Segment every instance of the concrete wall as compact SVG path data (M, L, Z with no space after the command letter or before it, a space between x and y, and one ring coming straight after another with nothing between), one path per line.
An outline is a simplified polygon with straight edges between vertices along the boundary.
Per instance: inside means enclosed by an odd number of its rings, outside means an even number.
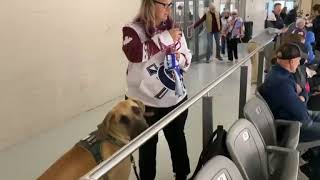
M309 14L311 13L312 1L313 0L301 0L300 2L301 4L299 8L301 11L302 9L305 16L305 14Z
M0 8L0 73L0 87L0 149L10 146L55 126L59 126L72 117L82 112L95 107L118 96L124 95L125 90L125 82L126 60L121 51L121 27L135 16L140 3L139 0L112 1L92 0L40 0L2 0Z
M267 12L265 8L266 8L266 2L268 2L268 0L246 0L246 12L245 14L246 16L245 20L248 21L253 21L253 37L256 33L257 34L262 31L263 31L264 27L264 21L266 17Z

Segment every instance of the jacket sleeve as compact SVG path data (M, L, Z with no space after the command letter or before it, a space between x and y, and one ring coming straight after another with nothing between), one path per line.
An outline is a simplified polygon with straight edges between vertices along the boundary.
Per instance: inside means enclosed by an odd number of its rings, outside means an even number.
M292 120L299 121L305 126L309 126L312 122L311 118L309 116L308 111L305 104L302 102L296 93L295 87L291 85L288 83L281 83L281 84L278 89L278 92L274 94L276 98L281 99L280 103L282 103L281 107L283 107L285 111L292 115L290 116L292 117L296 117Z
M123 42L122 49L124 52L126 56L129 61L135 63L144 62L149 60L155 55L160 52L161 48L160 46L160 42L165 45L168 45L173 44L173 40L170 34L167 30L157 34L150 38L144 41L142 41L137 33L133 28L127 26L122 29L123 33Z
M194 28L196 28L202 23L206 20L206 14L204 14L201 19L200 19L194 24Z

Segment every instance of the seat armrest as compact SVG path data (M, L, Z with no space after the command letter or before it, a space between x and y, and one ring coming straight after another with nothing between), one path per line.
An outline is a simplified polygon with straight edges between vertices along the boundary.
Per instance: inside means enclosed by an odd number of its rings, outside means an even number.
M301 123L298 121L294 121L279 119L275 119L276 126L287 126L292 125L301 127Z
M267 145L266 150L268 154L269 166L269 172L273 180L297 180L299 167L299 152L293 149L272 146L268 146Z
M275 153L286 154L292 152L299 152L297 151L296 150L282 147L274 146L266 146L266 152L269 153Z
M277 139L278 145L284 147L294 149L296 149L298 145L300 136L300 131L301 123L297 121L291 121L278 119L274 121L277 129Z

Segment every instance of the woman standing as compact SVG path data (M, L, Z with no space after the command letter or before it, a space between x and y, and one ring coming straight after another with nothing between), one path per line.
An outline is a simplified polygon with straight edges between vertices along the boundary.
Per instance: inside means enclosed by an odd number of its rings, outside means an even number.
M233 61L234 57L237 61L238 59L238 43L240 40L240 38L243 38L244 34L244 29L242 17L241 19L238 15L238 14L237 10L233 10L231 13L231 16L228 21L228 25L227 25L225 30L224 31L224 36L225 36L227 40L228 58L229 61Z
M180 70L179 74L182 78L184 72L189 68L192 56L187 46L185 38L181 30L175 27L170 16L173 4L171 0L143 0L137 17L130 23L123 27L123 50L128 60L127 77L127 82L128 90L126 94L127 97L134 97L141 100L146 106L146 111L154 114L150 117L146 117L147 122L151 126L182 103L187 100L187 95L184 85L182 94L176 96L175 87L175 79L170 71L167 71L164 62L168 54L175 54ZM171 123L163 129L165 137L168 143L171 155L173 170L177 180L185 180L190 171L184 128L188 113L187 110L181 114ZM139 164L141 180L154 180L156 175L156 148L158 140L158 136L156 135L139 148Z
M225 10L223 13L223 16L221 18L222 30L226 29L226 28L228 24L228 20L230 15L230 11L229 10ZM221 41L221 53L224 57L225 56L226 42L226 38L224 34L222 32Z

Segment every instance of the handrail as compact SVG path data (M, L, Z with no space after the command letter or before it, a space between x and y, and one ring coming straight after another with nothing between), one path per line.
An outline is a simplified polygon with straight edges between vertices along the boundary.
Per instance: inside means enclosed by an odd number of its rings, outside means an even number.
M274 39L270 37L270 39L263 43L257 48L241 60L236 64L231 67L226 71L220 75L211 83L210 83L203 89L195 95L180 105L173 111L172 111L162 118L156 123L143 132L138 136L123 147L109 158L98 165L96 167L80 178L80 180L97 180L109 171L127 157L131 154L148 140L161 130L167 125L171 122L179 115L187 109L202 97L208 93L212 89L215 87L226 78L241 66L245 64L254 55L264 48L268 44Z

